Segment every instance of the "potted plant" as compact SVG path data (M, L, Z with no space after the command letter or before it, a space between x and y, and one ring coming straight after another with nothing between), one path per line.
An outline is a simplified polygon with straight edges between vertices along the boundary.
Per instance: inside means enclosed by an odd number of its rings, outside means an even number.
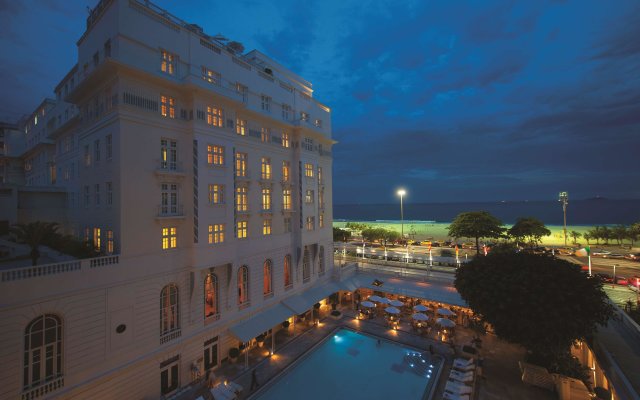
M291 323L287 320L286 319L283 323L282 321L282 326L285 330L289 328L290 324Z
M234 347L230 348L228 353L229 359L231 363L235 363L238 357L240 352L238 348Z
M265 335L263 334L261 334L257 336L256 339L258 346L259 347L263 347L265 339Z
M336 311L338 300L338 294L336 293L334 293L329 296L329 297L331 304L332 310Z
M319 303L315 303L313 307L314 307L315 310L318 310L321 306L322 305L318 302Z

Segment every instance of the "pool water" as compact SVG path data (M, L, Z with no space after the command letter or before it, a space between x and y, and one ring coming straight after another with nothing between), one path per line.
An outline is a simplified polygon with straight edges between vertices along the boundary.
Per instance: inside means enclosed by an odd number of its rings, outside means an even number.
M387 400L393 399L414 400L427 399L442 362L437 356L433 359L405 346L382 339L379 345L377 338L346 329L342 329L333 333L319 345L257 393L253 398L263 400L301 399L308 400L346 399Z

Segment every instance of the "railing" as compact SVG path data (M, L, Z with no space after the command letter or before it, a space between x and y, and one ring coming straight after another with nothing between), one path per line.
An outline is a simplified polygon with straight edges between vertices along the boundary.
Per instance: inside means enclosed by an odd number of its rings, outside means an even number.
M287 291L293 289L293 284L291 283L292 284L285 285L285 291Z
M83 269L114 265L119 264L119 255L109 256L56 263L33 266L21 267L0 271L0 282L9 282L41 277L82 270Z
M181 332L180 328L175 330L161 335L160 340L160 344L163 344L168 342L181 336Z
M239 304L238 306L238 310L243 310L251 306L251 305L250 301L246 301L244 302Z
M155 172L158 174L184 174L185 172L183 168L183 164L180 160L175 162L163 161L158 159L154 162L156 163L156 168Z
M64 386L64 377L59 377L37 387L25 390L21 395L22 400L31 400L45 395Z
M157 205L157 218L174 218L172 217L180 218L184 217L184 208L182 204L178 205Z

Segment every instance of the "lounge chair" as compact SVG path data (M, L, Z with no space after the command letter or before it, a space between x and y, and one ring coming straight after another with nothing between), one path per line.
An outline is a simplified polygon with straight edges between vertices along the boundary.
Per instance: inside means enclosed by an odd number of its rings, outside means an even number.
M474 375L473 371L466 372L462 372L454 370L451 370L449 377L457 381L466 383L468 382L472 382L474 377Z
M453 363L453 365L455 368L459 367L463 368L474 365L474 359L472 358L468 359L462 358L456 358Z
M470 398L468 394L455 394L447 392L444 392L442 398L445 400L469 400L469 398Z
M471 387L455 381L448 380L446 385L445 387L445 391L450 392L454 394L470 394L472 393L472 389Z

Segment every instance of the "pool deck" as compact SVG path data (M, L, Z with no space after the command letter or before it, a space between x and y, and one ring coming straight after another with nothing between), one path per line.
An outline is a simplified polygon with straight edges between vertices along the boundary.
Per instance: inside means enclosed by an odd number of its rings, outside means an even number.
M356 320L354 311L349 306L343 306L343 316L337 320L330 317L324 317L319 325L296 326L295 336L291 328L289 332L279 331L276 335L276 352L274 356L268 357L268 339L263 348L254 348L249 351L249 369L245 369L243 355L235 364L224 362L215 372L216 376L231 380L242 385L244 389L239 398L243 400L251 397L250 387L252 372L255 368L259 384L263 384L274 377L337 328L344 326L427 351L431 343L435 352L444 357L445 362L432 399L441 399L454 357L462 356L459 352L462 344L470 344L474 333L469 329L457 326L454 340L455 346L414 334L408 321L401 324L397 331L390 330L381 316L372 320ZM519 346L507 343L490 334L482 336L482 347L478 352L484 359L484 378L476 379L473 399L482 400L509 400L513 399L530 400L556 399L555 394L546 390L524 384L521 380L518 362L524 359L524 349ZM182 399L193 399L201 395L206 399L210 398L205 387L201 385L193 390L178 397Z

